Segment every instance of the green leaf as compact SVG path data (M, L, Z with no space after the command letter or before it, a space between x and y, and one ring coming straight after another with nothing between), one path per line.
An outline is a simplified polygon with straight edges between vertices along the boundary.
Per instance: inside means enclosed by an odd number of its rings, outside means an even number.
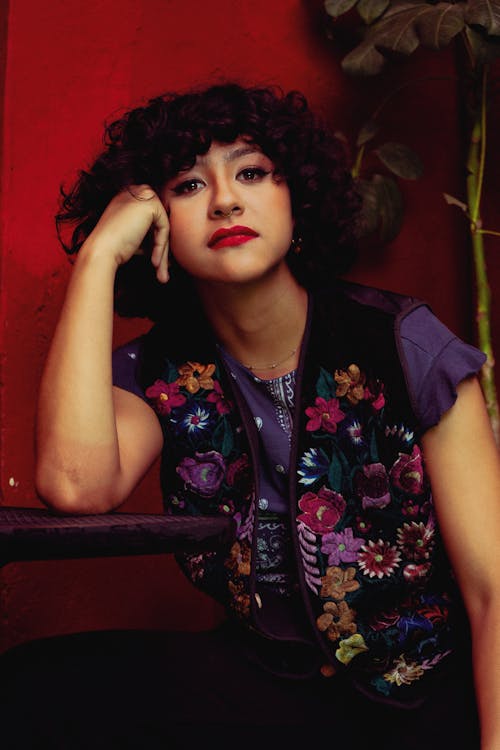
M378 189L372 180L358 179L355 184L362 200L361 218L357 230L357 234L358 238L369 235L375 232L379 226L380 216L378 198Z
M403 200L399 189L394 179L388 176L375 174L372 179L377 191L377 199L379 211L380 231L380 239L383 244L390 242L397 236L401 228L403 217Z
M331 399L335 392L336 388L332 375L325 370L326 369L321 368L320 374L317 381L316 388L318 396L319 396L327 400Z
M454 205L460 208L464 213L468 214L468 208L467 204L452 196L446 193L443 193L443 197L448 205Z
M377 121L373 120L369 120L362 126L358 135L356 142L356 146L360 147L364 145L374 138L378 131L380 126Z
M359 0L357 7L358 12L363 21L367 24L372 24L375 20L381 16L390 4L390 0Z
M234 442L233 439L232 431L225 418L223 418L216 427L213 434L213 445L216 450L221 453L224 457L228 457L232 451Z
M375 75L381 72L385 65L386 60L382 54L369 42L362 42L342 59L341 66L345 73L355 76L357 75L366 76Z
M477 30L467 26L466 31L472 53L476 62L481 64L490 63L500 57L500 37L494 36L489 36L484 33L481 33Z
M395 0L375 22L370 25L363 41L342 60L342 68L353 75L373 75L381 72L385 63L383 52L391 52L408 56L414 52L420 44L436 49L443 47L451 41L464 27L464 4L415 2Z
M393 142L389 142L384 144L378 149L375 152L378 157L389 170L398 176L405 179L416 179L420 178L423 172L423 166L419 156L412 150L408 147L402 144Z
M375 174L368 180L360 179L355 183L362 198L362 204L360 224L358 228L358 238L372 234L378 230L380 241L385 244L393 240L398 234L401 228L403 217L403 200L399 189L395 181L392 177Z
M500 0L470 0L466 3L465 18L467 24L480 26L484 28L489 35L500 35Z
M421 44L432 49L440 49L448 44L455 36L461 32L465 25L464 16L464 8L460 5L452 5L449 3L439 3L416 19L416 28Z
M332 456L332 460L329 467L328 476L328 482L330 487L335 491L340 492L342 488L342 475L343 477L342 467L341 463L335 454Z
M325 0L324 5L325 9L328 14L334 18L336 18L344 14L353 8L356 4L358 0Z

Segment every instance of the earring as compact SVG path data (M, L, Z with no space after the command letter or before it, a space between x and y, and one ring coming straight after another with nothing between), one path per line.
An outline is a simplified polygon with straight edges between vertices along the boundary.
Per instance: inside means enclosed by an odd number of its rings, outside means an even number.
M292 238L291 244L291 248L296 255L300 254L302 250L302 241L303 241L301 237L297 237L299 238Z

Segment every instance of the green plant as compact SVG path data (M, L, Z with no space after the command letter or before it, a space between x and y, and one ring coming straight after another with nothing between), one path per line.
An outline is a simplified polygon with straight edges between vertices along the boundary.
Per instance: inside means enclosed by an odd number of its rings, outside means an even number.
M448 2L400 0L323 0L328 22L327 28L329 39L345 42L345 29L336 21L347 13L356 18L359 25L359 39L341 61L342 69L351 76L372 76L381 74L387 65L392 65L415 52L419 46L440 50L451 44L460 44L465 52L466 68L463 91L464 104L468 114L468 148L465 173L464 200L444 193L444 198L451 205L459 208L466 218L472 249L476 298L476 318L478 345L487 356L487 360L481 371L481 382L495 438L500 446L500 416L495 382L494 361L491 328L491 294L485 258L485 240L487 236L500 237L500 232L483 226L482 215L487 148L487 117L492 87L492 65L500 55L500 0L467 0L460 2ZM353 172L357 178L364 149L377 130L369 124L358 137L358 152ZM362 185L364 208L369 217L366 226L373 227L373 212L377 207L373 189ZM407 153L402 163L410 163Z

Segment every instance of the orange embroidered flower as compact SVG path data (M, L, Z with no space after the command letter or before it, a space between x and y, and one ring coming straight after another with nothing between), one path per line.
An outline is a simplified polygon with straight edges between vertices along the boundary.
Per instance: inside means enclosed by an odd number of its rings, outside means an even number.
M336 370L334 376L337 385L336 396L340 397L346 396L348 401L355 405L364 398L364 387L366 380L366 376L362 373L357 365L352 364L345 370Z
M321 597L329 597L337 601L342 601L345 597L346 593L352 592L360 588L359 582L355 580L356 568L350 566L344 570L337 566L331 566L327 568L326 573L322 578Z
M334 602L328 602L323 605L324 613L317 618L317 625L320 631L325 632L329 640L334 641L343 635L351 635L355 633L357 629L355 621L354 622L355 612L351 610L345 601L340 601L338 604Z
M214 364L203 365L197 362L188 362L177 369L180 375L176 382L178 385L185 388L189 393L194 394L202 388L209 390L214 389L214 382L212 378L215 368Z

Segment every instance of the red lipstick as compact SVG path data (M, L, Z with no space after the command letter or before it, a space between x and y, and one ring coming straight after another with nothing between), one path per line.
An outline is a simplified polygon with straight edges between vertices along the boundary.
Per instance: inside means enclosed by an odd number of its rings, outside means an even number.
M222 248L228 246L236 246L244 243L258 236L258 233L248 227L236 225L231 227L218 229L213 233L208 242L208 246L213 249Z

